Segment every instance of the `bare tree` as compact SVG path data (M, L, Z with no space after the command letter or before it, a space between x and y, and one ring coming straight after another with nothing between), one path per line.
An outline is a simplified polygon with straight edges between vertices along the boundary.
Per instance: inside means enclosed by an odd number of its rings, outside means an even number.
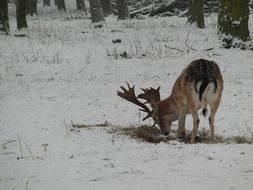
M101 3L102 9L105 17L106 16L107 16L111 14L112 13L111 6L111 0L102 0Z
M26 14L30 14L32 17L35 13L37 16L37 0L26 0Z
M43 0L43 6L50 6L50 0Z
M85 0L76 0L77 8L77 10L82 10L86 12L86 7L84 1Z
M242 40L244 42L250 39L248 26L249 14L249 1L247 0L220 0L218 18L218 28L219 34L221 38L224 43L224 47L230 48L232 46L233 40L237 38L238 39Z
M205 27L204 18L203 4L203 0L190 0L189 9L188 22L192 24L195 23L196 23L198 28L203 28Z
M127 0L117 0L117 4L118 18L119 19L125 20L126 19L129 17L128 11Z
M26 0L16 0L16 13L17 27L18 29L27 28L28 26L27 27L26 14Z
M5 31L6 33L7 35L9 31L9 26L8 11L8 0L1 0L0 5L0 29L1 31Z
M89 0L90 5L91 19L93 23L97 22L104 21L104 16L101 5L100 0Z
M64 0L55 0L55 5L57 6L58 10L62 10L66 11L65 2Z

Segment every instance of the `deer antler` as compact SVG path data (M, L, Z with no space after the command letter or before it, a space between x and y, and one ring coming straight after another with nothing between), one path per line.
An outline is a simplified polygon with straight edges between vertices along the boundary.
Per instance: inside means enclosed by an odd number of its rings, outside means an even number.
M154 101L155 103L161 100L160 95L160 86L156 89L155 89L151 87L150 88L149 90L148 88L144 89L142 87L142 89L144 93L138 95L138 99L139 98L143 99L147 101L146 103L151 103L149 102Z
M143 103L138 100L135 94L134 90L135 86L132 87L132 89L128 83L127 82L128 90L122 86L121 85L121 90L122 88L123 92L117 91L117 95L124 99L137 105L141 107L143 109L138 109L140 110L147 113L148 115L142 120L145 120L150 117L152 117L152 111Z

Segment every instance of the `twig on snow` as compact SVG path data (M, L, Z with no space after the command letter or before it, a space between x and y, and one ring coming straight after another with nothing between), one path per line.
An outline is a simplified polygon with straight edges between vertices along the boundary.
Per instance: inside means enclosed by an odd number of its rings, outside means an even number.
M47 144L42 144L44 151L47 152L48 144L46 143Z
M247 130L248 130L251 135L252 139L253 138L253 134L251 129L248 125L246 121L244 121L245 126Z
M169 45L164 45L165 47L172 50L176 50L180 52L181 53L182 53L184 52L180 49L172 47L167 46Z
M7 141L7 142L2 144L2 148L5 149L7 148L6 145L17 141L15 140L9 140L11 141Z
M241 132L238 124L236 121L236 126L238 130L239 134L240 137Z
M34 158L33 154L30 148L26 142L24 141L22 137L20 138L23 143L27 149L28 151L28 153L29 151L33 160Z
M210 48L209 48L202 50L205 51L210 51L214 49L214 47Z
M115 32L123 33L123 31L115 29L112 29L111 31L112 33Z
M190 32L188 32L185 42L185 44L187 48L187 53L189 54L190 49L188 43L187 43L189 36Z
M214 52L213 56L223 56L221 54L215 53Z
M191 46L192 47L189 46L187 42L188 42L190 32L188 32L185 42L185 44L187 48L187 53L189 54L190 49L194 51L198 51L196 49Z
M20 152L21 156L16 159L20 159L25 158L23 156L23 152L22 143L23 143L28 151L31 155L32 159L34 159L33 153L32 152L30 148L26 142L21 138L23 137L21 137L18 135L17 134L18 139Z
M22 159L23 158L23 154L22 147L21 140L19 135L17 135L18 140L19 144L20 153L20 157L18 157L18 159L21 158Z
M67 135L69 134L68 125L65 118L64 117L64 121L63 121L65 126Z
M28 190L28 187L29 181L26 181L26 190Z

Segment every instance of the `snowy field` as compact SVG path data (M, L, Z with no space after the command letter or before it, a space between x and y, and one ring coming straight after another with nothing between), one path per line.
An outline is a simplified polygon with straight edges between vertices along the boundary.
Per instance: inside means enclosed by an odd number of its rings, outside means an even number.
M226 190L253 190L253 145L245 144L195 144L191 145L178 142L152 144L133 139L127 136L108 133L110 125L121 127L142 124L152 124L151 120L145 123L141 122L137 107L123 100L116 95L120 85L128 81L131 85L135 84L138 93L141 87L154 87L161 86L161 94L163 98L168 97L173 84L183 68L193 60L203 58L216 61L220 66L224 79L224 88L222 100L215 119L217 135L225 137L241 136L253 139L253 51L233 49L221 49L217 36L216 15L206 18L206 29L201 30L186 24L186 18L171 17L167 18L153 18L141 20L118 21L113 17L107 18L105 27L101 29L94 29L88 18L77 13L55 13L51 10L40 8L41 17L28 17L29 30L16 31L16 19L10 16L11 36L0 35L0 190L66 190L125 189L166 190L170 189L185 190L219 189ZM78 132L69 130L70 122L91 125L109 123L109 127L94 127L82 129ZM208 121L201 117L200 130L209 130ZM186 124L188 131L192 129L192 118L188 115ZM253 25L253 18L251 14L249 26L252 37ZM123 43L113 44L112 40L121 39ZM27 37L14 37L18 34L25 34ZM122 57L125 51L128 58ZM177 129L177 122L172 128Z

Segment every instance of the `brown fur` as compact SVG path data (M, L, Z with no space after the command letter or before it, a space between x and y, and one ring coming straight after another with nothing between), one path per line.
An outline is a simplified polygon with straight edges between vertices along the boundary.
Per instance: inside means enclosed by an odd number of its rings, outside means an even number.
M172 89L171 95L168 98L161 100L159 91L160 87L156 89L152 88L148 89L142 89L144 93L140 94L136 97L134 90L134 85L132 88L127 82L128 90L121 85L122 92L118 91L118 96L141 107L141 111L148 113L144 120L150 117L155 121L154 125L157 123L160 127L161 131L166 135L170 133L172 122L178 119L178 137L185 136L185 119L187 114L191 114L193 118L193 127L191 139L191 143L194 143L199 123L198 110L202 108L204 109L203 113L206 112L207 105L210 105L211 110L209 117L209 122L211 130L211 137L214 141L214 118L220 103L223 89L223 81L219 67L215 62L202 59L199 59L191 62L178 77ZM146 100L151 105L152 111L143 103L138 100L138 98Z
M170 131L172 121L178 120L178 137L185 136L185 118L187 114L191 114L193 118L193 129L191 139L191 143L194 143L199 123L199 119L197 111L201 108L206 108L207 105L210 105L211 111L210 110L209 122L211 130L211 137L214 141L214 120L215 114L219 106L222 94L223 88L223 80L218 66L216 63L201 59L194 61L185 68L181 74L177 79L173 87L171 95L167 98L163 100L159 101L152 105L153 111L153 118L159 125L161 130L164 134L168 134ZM206 77L213 77L208 82L205 90L209 93L210 98L204 96L202 101L199 100L195 87L195 81L205 83L202 80L201 76ZM191 80L189 80L189 74L191 70L203 63L207 64L207 68L213 68L204 73L194 73L194 75L191 75ZM210 86L212 82L215 89L211 91L209 91ZM203 70L199 70L200 72Z

